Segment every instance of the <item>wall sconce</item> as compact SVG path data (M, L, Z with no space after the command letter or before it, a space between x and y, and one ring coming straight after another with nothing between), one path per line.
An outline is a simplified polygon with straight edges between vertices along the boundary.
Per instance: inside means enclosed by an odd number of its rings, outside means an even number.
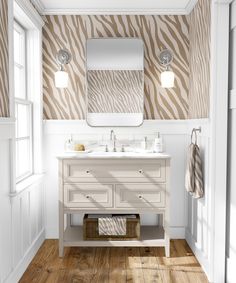
M173 72L173 71L170 70L170 65L173 60L173 55L171 51L167 49L165 49L159 54L159 58L161 65L163 65L165 68L165 72L164 70L161 74L161 86L164 88L170 88L174 87L174 82L175 76Z
M67 88L68 84L68 73L64 71L63 65L64 65L68 64L71 60L71 53L68 51L64 49L60 49L56 55L56 60L60 67L60 70L56 72L55 73L55 86L58 88Z

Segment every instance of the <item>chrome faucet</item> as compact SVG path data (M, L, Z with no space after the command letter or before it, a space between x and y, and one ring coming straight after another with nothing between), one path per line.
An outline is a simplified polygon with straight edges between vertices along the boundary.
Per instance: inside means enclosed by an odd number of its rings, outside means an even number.
M110 141L113 142L113 152L116 152L116 136L113 130L111 130L110 135Z

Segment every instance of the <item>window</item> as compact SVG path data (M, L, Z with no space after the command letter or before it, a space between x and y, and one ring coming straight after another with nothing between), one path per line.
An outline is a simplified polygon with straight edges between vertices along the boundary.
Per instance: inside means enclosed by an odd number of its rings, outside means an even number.
M16 181L18 182L22 180L31 175L33 171L32 152L32 140L33 142L32 133L32 102L28 99L27 88L27 63L26 33L25 29L20 25L16 21L14 24L14 87L15 105L16 127Z

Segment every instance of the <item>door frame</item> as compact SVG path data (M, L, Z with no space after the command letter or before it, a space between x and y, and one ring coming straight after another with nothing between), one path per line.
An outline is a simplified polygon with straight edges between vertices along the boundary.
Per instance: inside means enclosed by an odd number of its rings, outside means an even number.
M212 205L210 210L212 223L211 236L211 245L210 249L212 252L210 256L211 268L210 280L215 283L220 283L225 282L226 243L226 208L227 202L226 198L227 186L227 145L228 123L228 77L229 43L229 34L230 30L229 23L229 7L232 0L212 0L212 9L211 13L212 17L211 34L211 80L210 103L211 136L210 143L210 162L211 166L210 171L210 183L211 193L210 191Z

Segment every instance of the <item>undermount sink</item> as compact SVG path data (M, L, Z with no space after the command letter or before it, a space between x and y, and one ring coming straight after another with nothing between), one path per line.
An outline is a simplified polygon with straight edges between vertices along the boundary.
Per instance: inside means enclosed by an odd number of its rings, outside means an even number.
M99 152L99 151L97 152L91 152L90 155L99 156L97 155L102 156L118 156L116 157L123 156L134 156L138 154L134 152L101 152L103 151Z

